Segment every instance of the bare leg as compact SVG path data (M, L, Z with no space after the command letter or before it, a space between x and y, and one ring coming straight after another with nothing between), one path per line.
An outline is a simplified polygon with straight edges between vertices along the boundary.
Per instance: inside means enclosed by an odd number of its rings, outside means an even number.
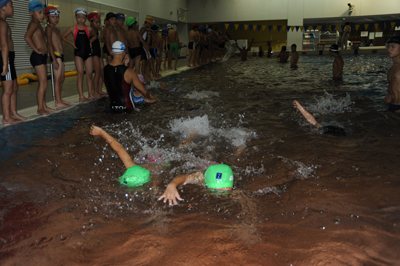
M177 70L177 65L179 57L178 55L175 55L175 59L174 70Z
M10 113L12 103L11 102L12 95L16 92L13 91L13 85L14 81L4 81L2 82L3 86L3 91L1 101L2 110L3 114L2 123L5 124L12 124L21 122L21 120L15 119L11 117L11 111Z
M77 56L75 56L75 64L77 72L78 72L77 85L79 96L79 101L82 102L90 102L90 100L85 97L83 93L83 88L84 70L83 65L84 63L82 58Z
M99 60L100 64L100 74L101 74L98 87L99 89L98 93L103 96L108 95L108 93L107 92L103 92L102 90L104 81L104 62L102 58L100 56Z
M92 125L90 132L91 135L96 136L100 136L104 138L107 142L117 153L120 158L124 164L127 170L129 167L136 165L133 161L129 155L121 145L112 137L106 132L102 129L96 126Z
M55 106L58 108L65 108L70 106L66 104L62 101L61 96L61 89L63 84L64 78L64 64L60 58L57 58L57 62L59 65L59 66L58 70L54 68L54 75L55 81L54 85L55 99Z
M102 96L100 93L101 87L99 87L100 85L100 80L102 83L101 67L100 62L100 58L97 56L92 56L92 64L95 75L93 81L93 96L94 98L98 98Z
M92 57L88 57L84 62L86 70L86 74L88 93L88 97L89 99L93 99L97 97L94 97L92 87L93 89L93 82L92 78L93 74L93 62Z
M313 115L308 112L304 107L302 107L298 101L294 100L293 104L294 108L297 108L307 120L310 123L315 126L319 128L322 127L316 120Z
M138 76L140 73L140 69L141 55L139 55L135 57L134 60L135 71Z
M37 75L39 83L38 91L37 92L37 96L38 108L37 113L41 115L47 115L56 110L47 107L45 100L45 92L47 88L47 67L46 63L41 65L35 66L36 75Z

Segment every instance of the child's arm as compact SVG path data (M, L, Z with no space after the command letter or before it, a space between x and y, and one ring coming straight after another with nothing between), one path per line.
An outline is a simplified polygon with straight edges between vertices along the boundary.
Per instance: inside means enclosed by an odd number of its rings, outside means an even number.
M8 62L9 47L8 46L8 35L7 37L8 31L8 27L7 23L3 20L1 20L0 23L0 36L1 54L3 62ZM4 63L3 64L3 68L1 74L1 76L5 76L9 71L8 66L8 64Z
M138 34L139 39L142 44L146 49L147 50L149 50L148 44L146 42L142 37L142 35Z
M107 142L117 153L120 158L124 164L127 170L129 167L136 165L132 160L128 153L125 150L117 141L106 132L102 129L96 126L92 125L90 132L91 135L96 136L100 136L104 138Z
M52 38L53 34L52 35L53 29L49 26L47 26L45 30L46 38L47 40L48 50L53 60L53 66L55 70L58 70L59 66L59 65L56 59L54 52L54 50L52 42Z
M74 49L78 49L77 48L75 45L75 43L67 39L66 37L71 34L74 34L74 26L69 27L65 32L64 32L62 36L62 40L67 43L68 43L74 47Z
M168 184L166 189L164 193L157 199L160 200L164 199L163 202L165 203L168 201L169 206L176 205L177 203L177 199L181 201L183 200L180 196L176 188L183 184L192 183L196 183L201 182L204 178L203 174L200 172L196 172L196 173L181 175L176 177Z
M96 28L93 28L89 26L88 25L87 29L89 33L89 36L91 33L92 37L90 39L90 47L92 50L92 46L93 40L94 42L97 38L97 33L95 29Z
M112 44L110 44L110 34L111 34L109 29L107 27L105 30L105 43L108 51L110 55L113 55L112 48Z
M45 54L46 52L47 51L43 48L38 49L35 45L32 39L33 34L34 34L40 25L41 24L30 22L26 33L24 39L28 44L36 53L41 54Z

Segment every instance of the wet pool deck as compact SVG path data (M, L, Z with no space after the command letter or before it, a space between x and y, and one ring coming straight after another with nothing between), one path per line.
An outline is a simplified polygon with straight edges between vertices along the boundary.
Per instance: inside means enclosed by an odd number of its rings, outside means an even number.
M25 117L28 117L30 120L38 118L43 116L37 114L37 103L36 96L38 84L37 82L31 82L27 84L19 86L17 98L17 109L19 114ZM73 107L80 104L76 85L77 80L77 76L73 76L69 77L66 77L63 87L62 92L62 99L71 102ZM178 60L177 70L165 70L159 73L164 77L179 73L186 70L191 69L185 65L187 65L187 59L186 58ZM46 99L47 105L51 108L55 108L55 103L53 99L52 93L51 80L48 80L48 86L46 92ZM87 95L86 77L84 80L84 86L83 90L86 97ZM0 110L0 129L5 127L2 123L2 110ZM68 108L64 108L55 112L60 112L70 109ZM103 85L103 91L106 91L104 84Z

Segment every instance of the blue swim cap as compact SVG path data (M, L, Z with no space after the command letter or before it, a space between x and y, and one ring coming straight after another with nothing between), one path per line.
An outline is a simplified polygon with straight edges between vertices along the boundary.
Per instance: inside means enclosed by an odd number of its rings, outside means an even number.
M125 20L125 15L122 13L117 13L116 15L117 19L121 19Z
M387 44L392 43L400 44L400 36L394 36L390 38L387 42Z
M168 35L169 32L168 29L164 28L162 30L162 35Z
M45 9L45 7L43 3L39 1L35 0L30 2L29 3L29 7L28 5L29 11L35 11L43 9Z
M0 8L7 4L10 0L0 0Z

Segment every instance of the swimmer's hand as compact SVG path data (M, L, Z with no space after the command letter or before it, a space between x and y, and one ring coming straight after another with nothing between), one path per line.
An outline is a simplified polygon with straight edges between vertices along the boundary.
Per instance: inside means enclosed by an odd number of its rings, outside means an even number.
M103 130L102 128L101 130L101 128L94 125L92 125L90 132L90 134L94 136L98 136L101 135L101 134Z
M40 48L38 49L37 50L38 55L39 54L43 54L43 55L47 53L46 49L44 48Z
M57 70L59 69L59 65L56 59L55 62L53 59L53 67L56 71Z
M177 198L180 202L181 201L183 200L180 196L175 185L173 184L169 184L166 189L162 196L159 197L158 200L159 201L163 199L164 199L163 202L165 203L168 201L169 206L177 205Z
M1 74L1 76L5 76L9 71L8 68L8 64L3 64L3 70Z

